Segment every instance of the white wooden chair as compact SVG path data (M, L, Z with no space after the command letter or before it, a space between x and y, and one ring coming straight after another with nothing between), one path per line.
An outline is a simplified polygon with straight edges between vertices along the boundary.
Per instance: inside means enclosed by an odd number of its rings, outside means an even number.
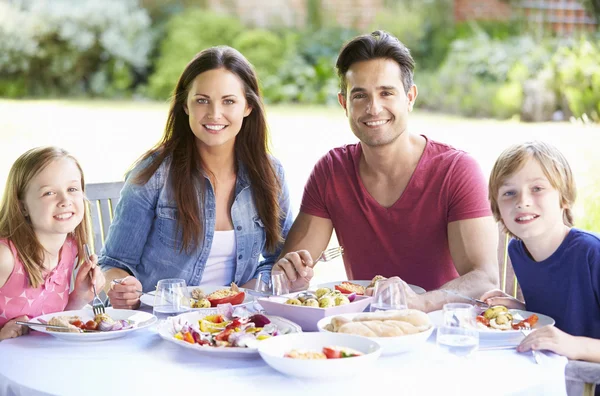
M92 224L92 250L98 255L103 247L108 230L113 218L114 212L120 197L120 192L125 182L109 182L103 183L87 184L85 192L86 196L89 201L89 206L88 206Z

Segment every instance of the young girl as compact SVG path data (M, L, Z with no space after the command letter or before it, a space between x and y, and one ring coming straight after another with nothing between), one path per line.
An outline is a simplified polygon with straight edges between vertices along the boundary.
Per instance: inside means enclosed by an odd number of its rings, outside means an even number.
M484 294L481 299L492 305L504 305L510 308L525 309L555 318L556 326L547 326L533 332L522 341L518 348L521 352L536 349L550 350L573 359L600 362L600 239L596 235L573 227L573 216L571 211L576 195L575 182L568 162L556 148L548 144L536 141L513 146L503 152L497 160L490 176L489 195L494 216L514 238L509 245L509 254L517 277L522 289L525 303L515 299L499 290L493 290Z
M104 277L98 268L96 255L92 256L90 262L84 261L83 245L87 240L87 215L84 202L84 178L79 163L64 150L54 147L42 147L27 151L16 160L9 173L0 208L0 340L24 335L27 329L14 323L44 314L80 308L93 299L91 272L97 288L104 286ZM76 262L80 265L73 290L69 295L70 281Z
M259 273L269 274L293 220L290 207L289 196L282 166L268 151L268 131L256 74L248 61L235 49L225 46L209 48L199 53L185 68L176 85L164 134L160 142L140 159L127 179L99 261L111 286L108 294L114 308L134 308L139 306L139 291L152 291L161 278L182 278L190 285L228 285L232 282L251 288Z

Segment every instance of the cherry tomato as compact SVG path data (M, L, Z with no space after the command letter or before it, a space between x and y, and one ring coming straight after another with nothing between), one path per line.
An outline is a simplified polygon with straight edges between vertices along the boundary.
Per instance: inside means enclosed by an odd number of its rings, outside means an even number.
M79 328L84 328L84 323L80 320L76 320L72 322L69 323Z
M89 320L83 325L85 329L90 330L96 330L98 325L94 320Z
M481 315L480 315L476 317L476 321L479 323L481 323L488 327L490 326L490 320Z

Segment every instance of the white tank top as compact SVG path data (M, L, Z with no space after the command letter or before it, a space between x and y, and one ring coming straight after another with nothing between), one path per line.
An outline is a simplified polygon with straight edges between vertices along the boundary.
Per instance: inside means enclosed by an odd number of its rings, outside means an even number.
M234 230L228 231L215 231L209 256L206 262L205 267L200 285L228 285L233 282L236 266L236 243Z

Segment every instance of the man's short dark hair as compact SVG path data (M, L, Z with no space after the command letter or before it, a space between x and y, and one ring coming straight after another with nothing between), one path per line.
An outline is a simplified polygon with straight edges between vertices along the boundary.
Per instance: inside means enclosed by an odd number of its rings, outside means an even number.
M413 83L413 72L415 64L408 48L394 36L384 31L378 30L368 34L362 35L353 39L344 46L340 52L336 64L337 72L340 79L340 88L341 92L345 97L347 85L346 78L346 73L351 66L356 62L365 61L382 58L394 60L400 66L405 91L407 94Z

